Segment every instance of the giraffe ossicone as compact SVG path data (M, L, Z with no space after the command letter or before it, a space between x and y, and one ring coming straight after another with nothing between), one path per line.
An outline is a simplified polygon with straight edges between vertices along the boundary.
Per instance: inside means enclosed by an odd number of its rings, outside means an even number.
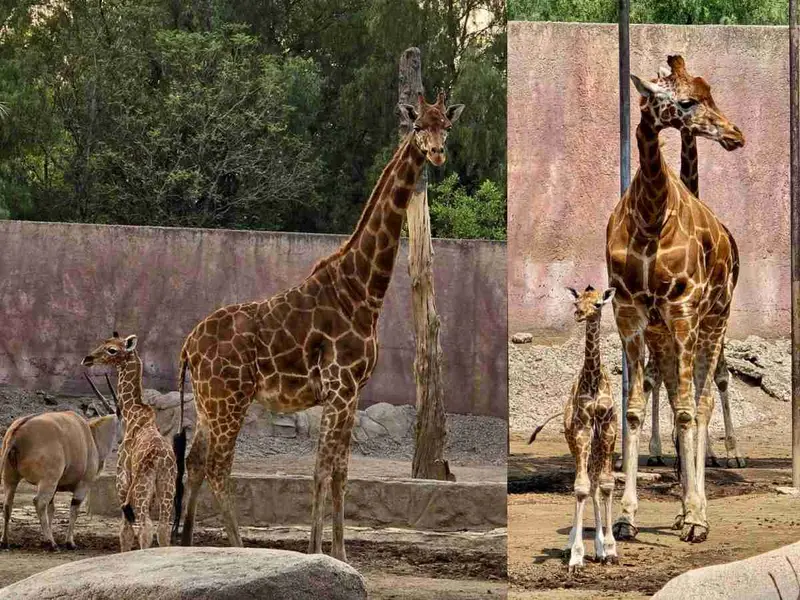
M235 304L218 309L196 325L181 348L181 392L186 369L190 371L197 411L196 429L186 462L189 493L182 535L182 544L191 545L199 489L206 478L218 503L231 546L242 546L229 481L236 440L248 407L255 399L274 412L295 412L317 405L323 406L314 472L310 553L322 553L322 527L326 491L330 485L333 507L333 557L346 561L344 537L344 502L351 437L360 392L373 372L378 358L377 323L393 271L406 211L426 160L437 166L445 163L445 142L451 126L463 111L463 105L446 106L443 93L431 105L420 96L418 105L398 104L399 114L412 125L376 184L352 235L335 253L319 261L301 284L263 301Z

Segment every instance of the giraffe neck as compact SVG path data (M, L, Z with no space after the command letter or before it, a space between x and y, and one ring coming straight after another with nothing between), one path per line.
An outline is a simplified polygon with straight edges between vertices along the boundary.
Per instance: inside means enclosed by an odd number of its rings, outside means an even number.
M681 131L681 180L687 188L694 196L699 198L699 179L698 168L699 168L697 151L696 138L689 133Z
M647 113L642 113L642 118L637 128L636 134L640 165L636 178L636 184L632 190L635 211L639 228L649 232L660 230L666 218L667 212L669 174L667 166L664 161L660 146L658 131L651 116Z
M584 371L586 372L595 373L599 372L601 362L600 353L600 326L601 320L599 316L591 318L586 320L586 333Z
M413 134L405 138L384 170L367 203L355 231L340 251L337 266L337 277L341 284L337 288L347 295L354 307L365 303L374 310L379 310L391 279L408 204L423 170L425 157L413 141Z
M117 390L121 413L126 426L126 435L132 435L142 426L155 419L153 408L143 404L142 363L138 354L135 350L124 364L118 368L118 381Z

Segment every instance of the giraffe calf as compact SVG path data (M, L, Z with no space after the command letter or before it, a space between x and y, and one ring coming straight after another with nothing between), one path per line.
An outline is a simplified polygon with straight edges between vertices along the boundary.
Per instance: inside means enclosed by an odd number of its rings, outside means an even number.
M564 427L566 439L576 463L576 476L574 486L576 505L574 523L569 536L569 573L575 572L584 565L583 514L586 499L591 495L594 507L595 523L595 553L597 561L618 563L616 543L612 530L612 507L614 483L612 468L613 453L617 434L617 414L607 371L601 364L600 349L600 327L602 307L613 299L615 290L596 291L591 285L581 293L569 287L574 298L575 318L577 322L586 322L586 342L584 363L564 410Z
M134 541L138 536L139 547L143 549L151 547L153 539L153 527L150 515L151 504L158 508L159 520L157 531L157 539L160 547L170 546L171 518L175 504L179 504L182 488L176 457L177 453L157 428L154 408L142 403L142 363L136 350L137 337L133 334L122 340L116 333L83 359L82 364L86 366L101 364L116 366L118 373L119 404L125 428L125 434L119 451L117 470L117 491L123 515L120 537L120 545L123 552L133 549ZM180 431L173 442L176 446L185 443L185 431Z

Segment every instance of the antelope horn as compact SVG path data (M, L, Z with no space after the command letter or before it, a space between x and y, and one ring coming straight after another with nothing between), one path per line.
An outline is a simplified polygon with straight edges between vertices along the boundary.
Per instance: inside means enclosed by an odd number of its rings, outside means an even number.
M84 371L84 376L89 383L93 391L101 403L110 415L114 410L103 395L99 391L90 376Z
M115 408L115 412L118 417L121 418L121 412L118 398L109 378L108 374L106 372L105 377L106 381L114 402Z

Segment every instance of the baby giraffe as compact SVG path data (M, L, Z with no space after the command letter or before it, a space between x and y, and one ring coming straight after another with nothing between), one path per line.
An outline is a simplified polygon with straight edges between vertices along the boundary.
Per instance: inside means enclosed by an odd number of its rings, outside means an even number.
M170 546L171 517L177 489L180 495L182 483L179 479L175 453L167 440L162 436L157 428L154 408L142 403L142 363L136 350L137 338L134 334L123 339L115 331L112 336L82 360L82 365L87 366L102 364L114 366L118 372L118 387L119 403L125 429L118 456L116 485L118 497L124 515L120 533L121 552L132 550L137 533L140 549L150 548L153 540L153 530L150 514L151 502L159 508L157 539L160 547ZM176 444L181 442L179 433L175 440Z
M564 410L564 427L566 439L576 463L576 476L574 486L576 501L575 519L569 538L569 572L573 573L584 565L583 524L583 511L587 497L591 494L594 507L596 529L595 544L596 559L604 563L618 563L616 544L612 530L612 507L614 483L612 460L617 434L617 417L608 374L600 359L600 328L602 307L613 299L615 289L598 292L590 285L581 293L568 287L574 298L576 322L586 322L585 361Z

